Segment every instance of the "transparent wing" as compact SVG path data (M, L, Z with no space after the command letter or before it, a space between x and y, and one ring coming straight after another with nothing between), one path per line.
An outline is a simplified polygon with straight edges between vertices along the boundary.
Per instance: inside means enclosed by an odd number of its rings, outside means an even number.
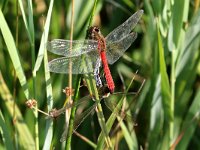
M83 112L82 113L80 116L76 116L76 117L74 121L74 123L73 130L76 131L76 130L88 116L92 114L90 113L93 113L95 109L96 105L96 103L94 104L89 108ZM62 142L66 141L67 135L67 129L65 129L61 137L60 142Z
M63 111L63 113L67 110L65 109L72 108L70 107L75 106L77 107L78 105L81 105L80 108L81 106L80 110L79 110L79 106L76 111L78 112L81 110L82 111L80 114L76 114L76 116L74 122L73 130L76 130L85 119L93 112L94 112L94 108L96 107L96 103L92 105L92 106L87 109L83 111L82 109L86 109L84 108L87 107L89 104L89 100L91 100L92 99L90 95L86 96L82 98L75 103L68 107L64 108L64 112L62 109L61 111ZM60 141L63 142L65 141L67 137L67 133L68 129L65 129L61 137Z
M88 96L85 96L79 100L71 104L65 104L67 105L63 107L57 110L58 109L54 109L52 110L47 118L49 119L50 118L55 118L59 116L60 116L60 115L65 113L67 109L69 109L73 107L76 107L80 105L84 105L88 103L90 99L91 100L92 99L91 95L86 95Z
M95 111L95 107L96 107L98 103L96 102L94 102L94 104L88 108L84 108L87 107L91 99L94 99L89 95L82 98L78 101L73 104L71 104L65 107L60 109L61 110L56 110L56 112L52 112L54 113L50 116L57 117L61 114L64 113L65 113L66 109L68 109L74 106L81 106L81 110L83 109L86 109L84 111L79 114L76 115L74 122L73 130L76 130L80 125L89 115ZM118 109L116 109L117 104L112 102L107 102L110 101L110 100L102 98L101 99L100 101L104 99L104 101L107 107L112 111L115 109L117 110L114 112L113 112L115 115L120 117L122 122L126 115L126 120L129 121L133 119L132 117L126 114L126 112L122 112L120 108ZM61 137L60 141L63 142L66 140L67 133L66 129L65 129ZM79 112L78 110L76 111ZM127 94L126 92L125 94ZM115 102L117 102L116 100ZM80 108L76 108L78 109Z
M111 64L115 63L124 53L131 45L135 40L137 36L137 33L133 32L129 34L125 37L118 41L112 42L114 43L109 43L107 46L106 44L107 48L106 54L108 62L110 64Z
M135 13L122 24L119 26L106 36L106 43L111 43L115 41L117 41L123 38L128 35L131 31L137 24L141 17L143 13L143 10L140 10Z
M53 40L48 42L47 45L47 50L55 54L64 56L69 57L79 56L79 55L87 53L91 51L95 51L97 48L97 41L93 40L74 40L74 41L59 39L55 39ZM70 44L72 44L72 48L70 51Z
M51 72L60 73L64 73L68 74L69 72L69 64L71 60L72 68L72 74L84 74L93 72L94 69L96 64L97 59L100 57L97 50L96 51L92 51L88 53L81 55L73 57L63 57L55 59L54 59L48 63L49 67L49 71Z

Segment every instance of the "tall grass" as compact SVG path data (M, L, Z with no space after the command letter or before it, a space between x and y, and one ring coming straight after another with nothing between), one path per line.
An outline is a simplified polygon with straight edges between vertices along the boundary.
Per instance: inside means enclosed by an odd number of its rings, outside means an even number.
M75 90L73 100L82 101L87 94L94 96L97 101L87 101L77 106L77 113L73 112L74 122L80 121L87 111L78 112L96 103L89 111L93 112L80 125L76 131L80 134L73 133L73 123L67 139L67 144L59 142L64 129L65 119L63 114L56 119L50 119L36 110L40 109L48 113L54 108L64 107L65 97L61 90L68 85L67 75L55 74L50 74L47 67L48 61L52 57L46 50L46 41L56 38L69 38L70 33L71 1L52 1L48 2L40 1L5 1L0 2L0 27L1 31L0 40L0 98L1 102L0 109L0 130L1 136L0 149L103 149L107 148L130 149L175 149L179 150L190 149L200 149L199 138L199 128L200 92L199 87L200 33L200 13L198 0L190 1L149 1L145 0L136 4L130 1L123 0L118 2L109 0L103 2L83 1L76 0L74 10L73 39L85 39L88 26L95 24L100 25L103 34L106 35L128 18L133 13L140 9L144 9L144 15L134 31L138 32L138 38L119 61L110 67L116 86L116 90L126 93L132 91L137 92L144 80L147 80L137 96L125 94L119 95L112 95L103 102L99 96L101 95L95 86L95 82L92 76L83 76L88 86L83 86L79 76L73 76L72 85ZM130 121L124 120L116 114L118 109L124 109L128 116L134 119ZM27 108L24 103L30 99L34 99L38 102L34 109ZM116 109L109 111L105 105L109 100L116 101ZM15 73L18 80L15 83ZM138 74L134 72L139 69Z

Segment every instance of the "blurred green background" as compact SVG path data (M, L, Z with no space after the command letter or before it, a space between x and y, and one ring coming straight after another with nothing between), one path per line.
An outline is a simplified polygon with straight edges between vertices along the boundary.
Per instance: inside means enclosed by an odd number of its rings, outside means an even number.
M107 0L103 1L79 0L74 0L74 8L72 6L72 1L42 1L44 0L26 1L18 0L14 1L0 0L0 26L1 30L0 37L0 138L0 149L70 149L113 149L139 149L162 150L175 149L179 150L190 149L200 149L200 145L199 141L200 135L199 125L200 97L200 20L199 0L162 0L158 1L154 0L145 0L141 1L135 0ZM121 102L126 103L125 109L128 108L126 112L131 120L124 120L115 114L106 107L103 101L101 103L106 121L112 128L107 125L106 129L109 133L107 138L102 128L98 121L100 115L96 115L95 111L84 120L76 131L82 135L81 137L74 133L71 140L68 138L66 143L60 141L65 125L65 115L61 115L55 119L50 119L45 116L34 109L28 108L25 103L30 99L35 99L40 110L47 112L54 108L60 108L64 105L66 97L62 90L68 86L68 75L51 73L51 77L47 69L47 56L50 61L53 57L52 54L46 52L45 43L50 40L55 39L70 39L71 25L71 17L74 16L73 31L73 40L85 39L87 30L91 16L94 15L92 19L92 25L98 25L105 36L140 9L144 9L144 13L137 26L133 30L138 33L138 37L132 45L118 61L110 67L116 86L116 92L125 92L130 84L129 92L139 92L134 95L125 94L112 95L105 100L115 102L121 106ZM89 99L89 103L77 107L81 110L85 109L95 103L91 99L84 96L91 94L86 87L77 87L78 77L73 75L72 81L74 90L79 90L78 100ZM107 140L112 142L112 146L108 148ZM77 111L76 119L81 113ZM130 80L134 77L133 84ZM74 10L74 15L70 12Z

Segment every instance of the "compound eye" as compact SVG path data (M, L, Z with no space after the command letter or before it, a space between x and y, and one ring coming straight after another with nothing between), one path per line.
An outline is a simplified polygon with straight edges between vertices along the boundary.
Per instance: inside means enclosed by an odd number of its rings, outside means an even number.
M96 27L94 30L97 32L99 32L99 28Z

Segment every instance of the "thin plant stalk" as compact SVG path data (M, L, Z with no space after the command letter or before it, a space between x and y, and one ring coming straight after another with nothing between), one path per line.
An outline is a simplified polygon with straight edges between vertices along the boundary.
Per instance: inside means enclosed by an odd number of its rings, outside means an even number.
M89 82L90 86L91 84L92 89L92 93L94 96L97 103L97 106L95 110L96 110L99 123L103 133L104 134L106 143L108 147L108 149L112 149L112 143L111 141L106 127L105 118L103 114L102 108L100 103L99 103L100 101L98 92L96 87L96 83L92 75L90 74L88 74L90 81L88 81L86 79L87 84ZM95 0L93 9L90 17L88 29L92 24L92 21L94 16L97 5L98 0Z
M72 50L72 46L73 34L73 28L74 24L73 26L74 22L74 0L72 0L72 3L71 8L72 6L71 13L71 19L70 23L71 21L70 30L71 28L70 33L70 42L71 40L70 45L70 52ZM69 70L68 85L71 90L72 88L72 63L73 62L69 61ZM69 101L71 101L72 96L73 95L69 94Z
M35 120L35 144L36 150L39 150L39 135L38 120L38 111L37 110L38 108L37 103L35 107L36 107L36 110L32 111L34 112ZM37 78L36 77L36 75L34 72L33 74L33 78ZM36 91L35 87L33 84L34 90L35 91ZM35 79L34 80L35 83ZM34 96L35 98L35 95Z
M76 110L76 107L73 107L72 110L70 109L66 109L66 113L64 114L69 115L70 115L69 125L67 137L67 141L66 150L70 150L71 148L71 141L73 130L74 119ZM73 35L74 13L74 0L72 0L71 7L71 19L70 23L71 21L70 29L71 27L70 34L70 52L72 49L72 45ZM73 62L69 61L69 71L68 82L68 86L71 92L72 90L72 63ZM68 103L71 103L72 97L72 93L70 92L67 98L68 100L67 104ZM79 88L75 90L78 90L76 93L76 100L78 96L78 94ZM68 117L66 116L66 124L67 126L67 121ZM71 110L71 114L69 113L70 111ZM78 84L80 84L79 81Z
M171 65L172 63L171 72L171 97L170 110L172 111L173 117L174 119L174 106L175 92L175 79L176 81L175 76L175 63L174 59L175 55L175 50L172 50L172 56ZM170 142L173 142L173 135L174 131L173 133L174 126L174 122L172 121L170 121Z
M32 1L29 0L28 3L28 17L29 29L31 40L30 39L31 49L31 54L32 66L32 70L34 70L35 62L35 47L34 30L33 13ZM38 112L36 111L34 111L35 121L35 138L36 150L40 149L39 148L39 136L38 138L39 133L38 122ZM33 98L36 99L37 99L36 96L36 72L34 73L33 71ZM37 109L37 104L36 107Z
M18 0L16 0L16 33L15 38L16 48L18 48L18 44L19 30L19 13L18 6L19 8L18 4ZM14 103L13 108L13 120L16 120L17 122L16 115L16 109L15 111L16 105L16 100L15 102L16 98L16 83L17 79L16 72L14 69L14 79L13 83L14 87L13 92ZM17 134L16 130L17 132L15 125L14 127L14 138L15 148L19 147L18 146L17 141L16 143L17 139Z
M98 103L97 106L96 110L98 118L99 123L101 127L102 131L103 132L105 136L105 140L108 147L108 149L112 149L112 143L110 139L108 131L106 126L105 119L104 115L103 114L102 108L100 103Z
M87 138L75 131L74 130L74 134L87 143L93 148L95 149L96 148L96 144L91 141Z
M97 5L98 0L95 0L93 8L89 21L88 28L93 25L92 24L92 23L94 16Z
M69 127L68 131L67 138L66 150L70 150L71 148L71 142L72 136L74 125L74 121L76 112L76 108L78 107L74 106L75 107L72 107L69 123ZM78 99L79 88L76 88L75 92L74 101L73 101L75 104ZM80 87L78 85L80 85L81 79L82 78L79 78L77 84L77 85L76 87Z
M74 119L75 117L76 107L73 107L71 111L71 113L69 123L69 127L67 137L67 141L66 150L70 150L71 148L71 142L73 130ZM74 16L74 0L72 0L71 9L71 22L70 29L71 27L70 34L70 41L74 40L73 39L73 32ZM69 62L69 76L68 83L69 89L73 90L72 89L72 64L70 60ZM79 99L78 98L79 88L77 88L76 91L75 100ZM68 102L70 103L72 98L72 94L70 92L68 99L69 101ZM70 44L70 50L72 50L72 41ZM66 108L66 114L70 115L67 112L67 111L70 112ZM80 85L80 81L78 81L77 84Z

